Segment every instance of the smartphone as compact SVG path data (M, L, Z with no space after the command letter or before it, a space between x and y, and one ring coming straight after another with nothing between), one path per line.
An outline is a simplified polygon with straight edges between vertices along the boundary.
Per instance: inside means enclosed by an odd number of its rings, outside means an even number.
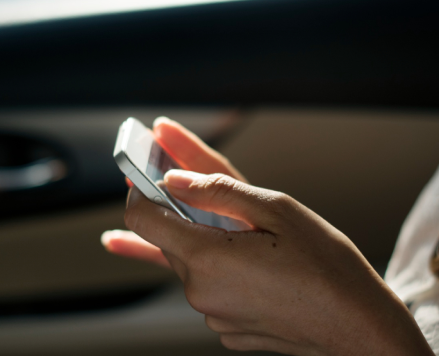
M114 157L116 162L121 170L142 193L151 201L174 211L184 219L194 222L233 231L250 230L249 226L241 221L209 212L194 208L177 199L170 194L163 181L165 173L169 170L174 169L182 169L166 152L155 140L152 131L135 118L128 118L119 128L114 151Z

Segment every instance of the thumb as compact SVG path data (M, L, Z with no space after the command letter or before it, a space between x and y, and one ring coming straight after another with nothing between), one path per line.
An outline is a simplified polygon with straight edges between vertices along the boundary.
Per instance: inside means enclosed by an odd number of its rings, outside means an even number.
M269 231L273 231L277 224L278 218L292 211L293 203L293 199L282 193L252 186L226 175L217 173L217 174L206 175L194 172L182 170L170 170L165 175L164 180L168 189L173 196L191 206L196 208L241 220L253 227Z

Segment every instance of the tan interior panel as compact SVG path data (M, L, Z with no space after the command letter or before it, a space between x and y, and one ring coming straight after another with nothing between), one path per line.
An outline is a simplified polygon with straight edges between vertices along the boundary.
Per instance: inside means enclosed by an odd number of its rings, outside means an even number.
M115 286L122 288L141 283L148 283L153 284L173 278L173 274L162 268L127 258L112 255L105 251L100 242L100 236L105 230L125 228L123 220L125 207L125 202L121 201L107 206L101 206L75 212L52 214L48 216L10 222L0 227L0 281L0 297L5 298L26 295L34 296L75 291L80 290L92 291Z
M420 191L432 175L439 163L439 126L438 113L367 110L345 110L325 109L317 110L286 108L262 108L249 111L247 124L226 143L220 149L246 177L255 185L286 192L321 215L351 238L370 261L386 263L391 253L401 225Z
M436 169L439 162L439 121L436 113L368 111L362 110L316 110L289 108L278 109L261 108L242 113L245 122L219 148L253 184L287 193L315 211L350 237L371 262L384 268L391 253L401 225L420 191ZM2 224L0 228L0 297L7 298L24 295L30 296L104 288L108 286L127 286L139 284L152 284L174 278L172 273L145 263L111 255L104 250L100 243L100 234L107 229L123 229L124 201L85 209L11 221Z

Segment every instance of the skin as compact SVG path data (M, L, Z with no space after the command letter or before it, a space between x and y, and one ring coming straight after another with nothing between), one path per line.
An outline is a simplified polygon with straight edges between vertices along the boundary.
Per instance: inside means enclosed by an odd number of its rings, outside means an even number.
M176 122L162 119L156 121L153 130L155 137L168 152L185 170L172 170L165 175L165 182L170 192L179 199L195 207L245 221L250 227L248 231L231 232L185 221L172 211L150 202L134 187L130 187L125 218L126 226L132 231L110 231L103 234L102 241L107 250L113 253L152 262L174 270L183 282L187 299L193 308L206 315L206 325L220 334L220 339L225 347L236 350L265 350L294 355L434 355L409 311L376 273L352 242L347 237L316 214L292 198L282 193L251 186L230 162Z

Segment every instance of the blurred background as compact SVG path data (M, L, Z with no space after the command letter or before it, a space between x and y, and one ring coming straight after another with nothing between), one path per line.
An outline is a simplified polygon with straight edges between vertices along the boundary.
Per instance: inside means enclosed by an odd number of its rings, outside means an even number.
M434 0L314 0L144 1L0 0L0 243L0 355L226 355L239 354L222 348L217 335L206 328L203 317L188 306L180 284L173 274L148 264L109 255L100 244L100 235L104 230L123 228L124 201L127 189L112 156L117 129L124 119L132 115L150 126L155 117L164 115L182 123L230 159L254 185L286 192L325 218L351 238L379 273L383 275L401 226L414 201L439 164L439 50L439 3Z

